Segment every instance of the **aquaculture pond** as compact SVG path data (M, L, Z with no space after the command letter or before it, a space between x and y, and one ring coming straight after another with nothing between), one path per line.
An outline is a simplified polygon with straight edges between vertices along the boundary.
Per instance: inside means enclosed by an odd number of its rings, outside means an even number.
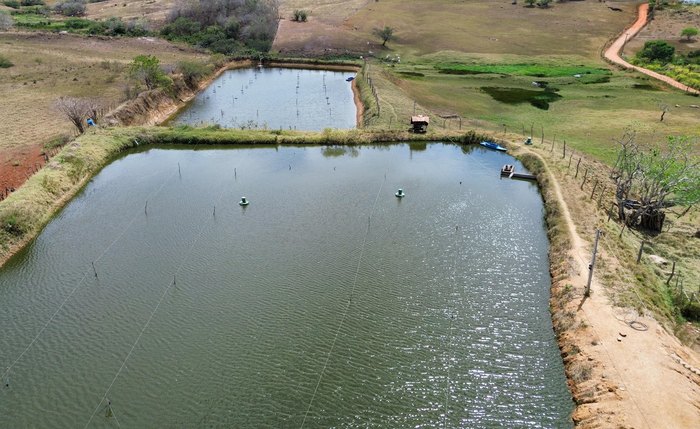
M572 405L548 310L550 283L542 201L534 183L499 178L499 168L506 162L522 168L512 157L476 146L463 147L438 143L365 147L153 148L125 155L100 172L27 249L0 270L0 360L3 384L0 388L0 427L276 427L369 427L570 428ZM406 193L404 198L395 197L398 187ZM242 195L251 205L239 206Z
M325 128L350 129L355 128L357 111L350 78L354 78L355 73L323 70L257 67L226 71L171 120L170 124L186 124L191 125L216 124L227 128L321 130Z

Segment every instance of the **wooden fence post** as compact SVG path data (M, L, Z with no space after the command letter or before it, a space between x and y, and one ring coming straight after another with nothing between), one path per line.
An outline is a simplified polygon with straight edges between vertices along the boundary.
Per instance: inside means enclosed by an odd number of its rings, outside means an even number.
M581 157L580 157L577 163L576 168L576 172L575 177L576 179L579 171L579 166L581 161Z
M607 187L608 186L604 185L602 190L599 196L597 206L600 207L601 205L602 199Z
M598 179L596 179L594 183L594 185L592 190L590 199L592 200L596 189L598 185Z
M641 259L642 253L643 255L644 246L646 243L646 241L642 240L638 254L637 258L636 263L639 264Z

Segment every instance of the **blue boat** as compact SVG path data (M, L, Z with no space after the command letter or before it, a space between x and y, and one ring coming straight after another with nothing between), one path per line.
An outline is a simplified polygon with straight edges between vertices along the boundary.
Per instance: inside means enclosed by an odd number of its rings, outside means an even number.
M507 149L495 143L487 141L483 141L479 144L487 148L491 149L505 152Z

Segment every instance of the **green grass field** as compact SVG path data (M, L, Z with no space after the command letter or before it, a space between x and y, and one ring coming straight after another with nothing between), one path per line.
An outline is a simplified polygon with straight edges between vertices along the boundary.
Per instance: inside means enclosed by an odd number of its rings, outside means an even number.
M415 107L437 117L433 123L438 126L455 126L456 116L473 126L495 131L533 135L536 141L541 141L542 133L549 144L554 139L609 163L613 160L616 149L615 141L628 130L635 130L642 142L661 141L668 135L687 135L700 137L700 110L694 107L700 104L700 99L669 88L641 74L617 70L603 61L600 54L606 42L621 32L636 16L635 1L553 3L549 9L530 8L494 0L476 0L467 2L419 0L408 4L394 0L383 0L371 4L348 19L349 23L370 36L373 28L394 27L395 38L384 49L375 44L373 71L376 85L381 85L382 113L368 124L379 127L405 123ZM611 12L609 4L621 8L624 12ZM664 120L660 121L662 110L667 110Z

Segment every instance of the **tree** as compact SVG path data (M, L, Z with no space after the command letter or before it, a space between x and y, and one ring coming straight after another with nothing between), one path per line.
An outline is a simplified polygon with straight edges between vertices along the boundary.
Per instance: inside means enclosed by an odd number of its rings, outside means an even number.
M657 145L646 149L639 146L633 133L628 133L619 141L620 149L611 176L616 184L616 197L619 219L631 226L639 226L656 231L661 231L665 217L665 210L672 206L690 207L700 202L700 158L692 156L692 142L687 137L669 137L667 143L663 149Z
M393 37L394 30L392 27L386 26L382 29L378 28L374 29L374 30L373 34L380 38L383 41L382 46L385 46L387 42L389 42Z
M172 81L161 69L159 59L152 55L138 55L134 60L130 66L130 76L134 79L144 84L148 90L150 90L161 87L168 88L172 85Z
M527 5L527 7L534 7L534 3L535 4L537 0L525 0L525 2Z
M686 37L687 39L685 40L689 41L693 38L691 37L697 36L700 32L698 28L692 27L688 27L683 29L681 33L681 37Z
M90 118L97 120L100 103L98 100L90 98L82 98L62 96L54 102L54 107L72 123L80 134L84 133L87 119Z
M676 49L665 41L657 40L645 42L644 47L637 54L638 57L649 61L658 61L662 63L667 63L672 60Z

